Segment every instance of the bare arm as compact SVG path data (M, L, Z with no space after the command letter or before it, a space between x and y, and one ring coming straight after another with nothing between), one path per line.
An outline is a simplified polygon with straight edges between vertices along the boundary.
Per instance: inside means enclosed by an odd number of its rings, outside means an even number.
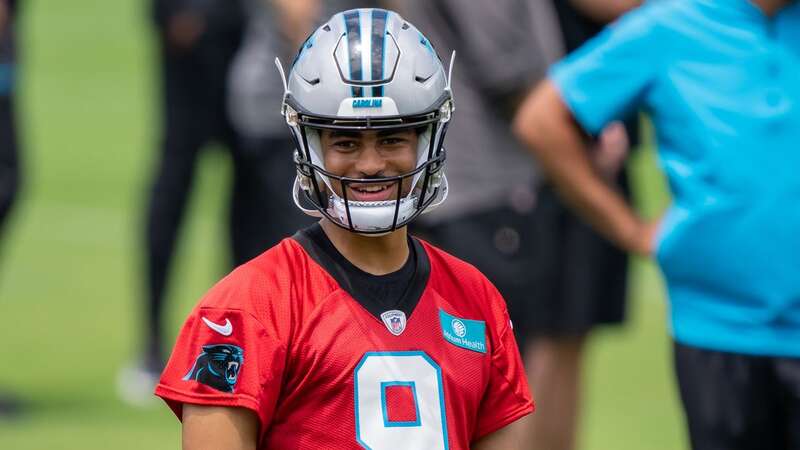
M536 157L546 173L566 202L570 205L602 234L625 250L648 256L652 251L652 238L656 225L643 222L626 203L622 196L609 186L595 168L590 158L588 147L581 130L563 101L555 85L549 80L544 80L523 103L518 111L513 124L514 132Z
M196 12L189 10L184 10L176 13L169 18L167 24L167 37L170 43L175 49L183 51L191 49L198 41L206 29L206 21L204 17Z
M608 23L630 10L641 5L642 0L570 0L570 2L577 10L599 22Z
M258 421L256 414L248 409L233 407L221 407L184 404L182 419L182 437L184 450L215 450L219 449L236 450L255 450L257 445Z
M483 437L470 447L474 450L519 450L523 449L523 434L530 426L529 421L532 416L528 415L490 434Z
M293 47L299 47L310 33L314 30L314 26L317 19L321 12L321 5L319 0L270 0L278 14L281 32Z

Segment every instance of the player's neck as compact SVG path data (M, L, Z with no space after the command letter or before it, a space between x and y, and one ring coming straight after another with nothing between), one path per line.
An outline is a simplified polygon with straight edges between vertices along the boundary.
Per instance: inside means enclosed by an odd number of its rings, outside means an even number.
M774 15L781 9L789 5L792 0L749 0L762 11L765 15L770 17Z
M409 248L407 238L407 228L403 227L386 235L373 237L357 234L344 229L332 223L328 219L324 219L319 222L323 230L337 250L349 261L361 270L374 275L382 275L398 271L405 263L409 255Z

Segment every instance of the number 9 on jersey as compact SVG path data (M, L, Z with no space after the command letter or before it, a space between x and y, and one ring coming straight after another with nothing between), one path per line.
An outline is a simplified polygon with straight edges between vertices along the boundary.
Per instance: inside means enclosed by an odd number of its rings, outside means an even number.
M367 352L356 368L354 373L356 438L360 445L366 449L379 450L422 449L439 450L448 449L447 427L441 369L428 355L420 351L401 352Z

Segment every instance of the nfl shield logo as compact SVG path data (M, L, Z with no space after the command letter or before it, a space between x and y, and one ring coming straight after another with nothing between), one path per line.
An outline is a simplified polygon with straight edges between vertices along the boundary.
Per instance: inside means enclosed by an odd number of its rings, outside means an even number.
M394 335L398 336L404 331L406 324L406 316L404 312L397 310L391 310L385 312L381 314L381 318L389 331Z

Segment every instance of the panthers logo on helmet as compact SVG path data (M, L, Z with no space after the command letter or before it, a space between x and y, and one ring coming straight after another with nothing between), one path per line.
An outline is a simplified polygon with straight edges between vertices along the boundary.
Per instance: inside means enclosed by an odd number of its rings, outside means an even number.
M194 364L187 374L183 378L184 381L193 380L206 385L223 392L233 392L243 360L243 353L242 349L236 346L227 344L214 344L202 346L203 351L197 358Z

